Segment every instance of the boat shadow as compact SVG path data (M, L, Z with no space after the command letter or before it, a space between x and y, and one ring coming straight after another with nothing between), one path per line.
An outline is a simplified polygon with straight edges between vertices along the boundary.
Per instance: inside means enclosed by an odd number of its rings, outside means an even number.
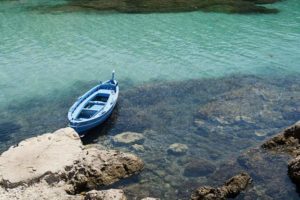
M115 127L119 114L119 104L117 103L111 115L100 125L92 129L85 133L86 134L82 137L81 138L83 144L85 145L95 143L97 142L99 137L105 135L106 135Z

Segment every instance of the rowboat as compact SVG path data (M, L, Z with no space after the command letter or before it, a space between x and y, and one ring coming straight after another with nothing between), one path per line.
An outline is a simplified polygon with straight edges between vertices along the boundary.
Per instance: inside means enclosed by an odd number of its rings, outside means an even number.
M114 77L114 72L113 70L111 79L97 85L80 97L77 100L71 107L68 112L69 126L76 130L76 131L80 136L84 136L87 131L99 125L105 121L111 114L117 102L119 93L119 87L117 82Z

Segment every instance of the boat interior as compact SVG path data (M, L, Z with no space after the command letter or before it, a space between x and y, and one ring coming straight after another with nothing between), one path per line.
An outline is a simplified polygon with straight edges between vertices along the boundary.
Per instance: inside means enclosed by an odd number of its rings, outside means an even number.
M91 100L89 100L81 111L78 117L80 119L87 119L93 117L97 112L101 111L104 107L109 98L110 94L108 93L101 93L99 92L98 94L94 96Z

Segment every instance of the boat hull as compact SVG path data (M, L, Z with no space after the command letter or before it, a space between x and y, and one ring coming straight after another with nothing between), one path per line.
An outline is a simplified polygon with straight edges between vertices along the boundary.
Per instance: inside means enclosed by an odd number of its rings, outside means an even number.
M103 123L111 114L116 105L118 97L119 91L118 81L111 79L94 87L80 97L76 101L69 110L68 114L69 126L75 130L81 137L84 136L87 131ZM114 74L112 77L114 78Z

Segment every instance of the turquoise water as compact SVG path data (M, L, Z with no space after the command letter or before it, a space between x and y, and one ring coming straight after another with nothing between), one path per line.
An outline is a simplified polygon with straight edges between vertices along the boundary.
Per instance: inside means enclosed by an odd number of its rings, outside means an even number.
M1 1L0 12L0 85L1 90L0 103L2 108L13 102L15 103L38 96L46 96L58 90L70 88L77 81L103 80L109 76L112 69L116 70L118 79L130 81L135 84L156 80L184 80L193 78L218 77L234 73L249 74L259 74L290 73L299 72L300 38L300 25L299 5L297 0L291 0L271 5L281 10L280 14L268 15L233 15L197 12L170 14L129 15L125 14L88 12L67 12L42 13L38 10L30 9L31 1Z
M230 160L236 158L247 149L258 145L265 139L273 135L300 118L300 93L299 89L300 57L300 9L298 0L290 0L270 5L280 10L279 14L261 15L234 15L198 12L158 14L127 14L92 12L48 12L32 6L58 3L54 1L32 1L0 1L0 151L4 150L23 139L67 126L66 114L69 107L76 98L100 80L109 79L112 68L116 70L121 89L119 105L111 118L101 127L92 131L90 135L84 142L101 144L108 148L118 148L124 151L134 152L131 147L117 147L110 141L113 136L124 131L135 131L145 134L145 152L136 152L146 163L145 169L140 176L116 186L124 189L130 197L156 196L165 199L187 199L193 188L206 184L220 184L226 176L216 177L185 177L184 170L190 159L200 158L212 163L218 170ZM254 173L256 184L248 194L254 194L250 199L265 198L284 199L288 193L294 200L298 198L292 183L287 179L285 163L274 169L279 176L274 182L284 184L275 186L265 177L270 166L278 166L268 162L261 164L267 168L258 175ZM189 148L187 155L182 157L169 156L166 152L168 146L176 142L186 143ZM277 187L282 189L280 195L271 192Z

